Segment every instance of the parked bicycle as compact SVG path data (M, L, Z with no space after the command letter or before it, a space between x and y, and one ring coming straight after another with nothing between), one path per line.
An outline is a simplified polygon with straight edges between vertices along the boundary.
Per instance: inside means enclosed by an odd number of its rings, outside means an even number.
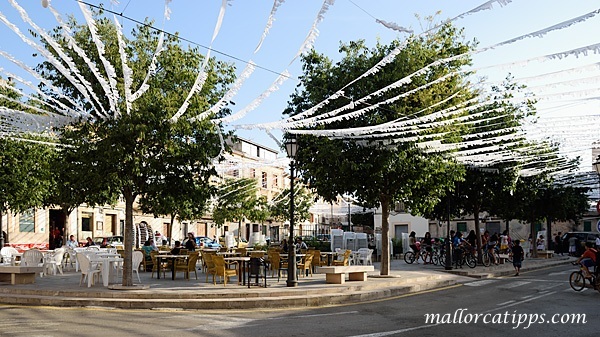
M418 264L419 259L420 259L424 262L425 255L421 253L421 250L419 250L416 252L415 252L411 250L411 251L406 252L404 255L404 259L407 264L411 264L416 261Z
M493 252L490 252L490 249L487 247L483 250L482 255L482 262L484 266L488 267L493 263L498 264L500 260L500 258L498 250L494 247Z
M465 264L471 268L475 268L477 263L477 259L473 250L469 245L465 245L455 250L454 262L456 267L461 267Z
M583 266L573 261L572 265L579 265L580 269L571 273L569 278L569 282L572 289L576 291L582 291L586 286L586 282L589 283L589 286L599 291L600 293L600 278L598 274L598 270L597 267L594 267L594 272L590 274L592 278L587 278L583 275L585 275L585 270Z

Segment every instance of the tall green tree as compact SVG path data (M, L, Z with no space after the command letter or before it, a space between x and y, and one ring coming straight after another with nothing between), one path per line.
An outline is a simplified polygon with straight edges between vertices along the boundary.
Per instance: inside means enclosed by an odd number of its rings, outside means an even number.
M146 83L148 88L128 109L125 100L118 100L116 106L108 100L114 93L106 93L105 88L91 71L90 62L99 67L102 76L106 76L96 45L87 26L78 24L75 19L70 18L68 24L72 32L72 36L91 61L87 61L72 49L66 48L69 44L59 27L52 32L53 37L60 42L100 101L89 101L79 88L55 69L53 64L45 62L38 66L38 71L87 109L90 117L76 121L61 130L60 141L66 145L77 144L73 152L76 160L86 165L80 173L103 177L88 193L95 194L118 193L125 199L125 250L123 286L131 286L133 282L131 260L131 250L133 246L133 204L138 196L140 201L149 203L160 198L161 189L167 185L182 186L181 181L193 186L194 192L206 187L205 193L183 193L181 202L191 201L200 205L207 202L211 194L210 178L216 174L213 163L221 158L222 148L219 134L224 133L220 125L216 125L208 118L194 118L217 102L234 78L234 70L231 65L210 59L206 67L206 81L200 90L190 97L186 113L178 119L178 112L191 91L204 58L196 48L186 48L180 44L176 36L165 37L162 52L156 56L156 67ZM158 42L158 33L145 25L139 25L123 41L126 62L131 70L132 92L140 88L146 76ZM95 14L98 37L104 43L105 57L119 75L115 78L118 97L126 97L121 55L115 25L109 20L102 17L100 11ZM229 113L229 109L223 109L216 114L221 116ZM107 111L106 117L101 111Z
M65 215L65 237L72 233L67 232L70 228L70 214L81 205L84 203L91 207L98 205L116 204L119 194L117 190L104 188L105 183L103 182L105 178L101 172L88 169L93 164L90 157L81 156L79 147L85 140L74 135L73 138L63 138L61 146L57 148L57 154L51 158L50 169L52 176L50 190L44 201L44 205L49 206L58 206Z
M218 195L213 205L213 210L212 215L213 219L218 226L224 225L227 221L231 222L238 221L238 239L242 231L242 223L245 218L254 221L264 221L268 216L265 199L257 197L257 193L258 189L256 180L249 178L240 178L238 179L226 179L219 190Z
M292 116L299 114L326 99L371 68L395 49L401 49L393 61L380 68L378 72L362 79L345 88L343 97L331 102L328 106L315 112L317 116L353 102L358 102L349 108L349 112L377 104L404 94L402 97L371 109L366 113L308 128L312 130L341 129L367 127L428 116L437 110L450 108L477 96L468 86L463 75L455 71L470 63L469 57L460 57L448 62L435 65L435 61L467 53L474 46L461 40L461 31L447 23L434 33L424 36L410 37L403 48L398 48L402 42L396 41L388 45L379 45L369 50L362 41L351 42L340 47L342 59L334 65L330 59L314 51L303 56L303 67L302 84L292 96L286 113ZM422 213L434 206L462 175L462 167L445 155L425 152L417 145L418 140L415 136L429 134L431 138L445 142L452 141L460 134L460 126L447 123L422 130L418 126L396 134L382 134L376 139L370 138L359 140L351 139L352 131L345 132L348 137L332 139L324 137L303 135L298 138L299 149L297 157L298 169L305 183L313 189L327 201L334 201L336 196L345 194L354 195L361 203L373 206L380 206L382 210L382 254L381 275L389 275L389 216L390 204L400 200L414 213ZM376 95L366 101L357 101L412 74L412 79L403 85ZM430 83L446 75L445 79L435 83ZM429 83L427 87L408 92ZM450 117L444 116L432 120L442 120ZM427 66L421 73L413 74Z
M294 223L298 224L309 219L310 217L310 208L314 203L314 196L305 186L295 186L294 191ZM273 201L270 207L271 216L275 219L281 221L290 220L290 189L287 188L273 198Z
M20 213L32 208L41 207L48 194L52 183L50 164L56 154L54 146L37 142L42 140L23 135L22 140L0 137L0 244L4 245L3 231L7 233L2 224L2 216L9 210Z

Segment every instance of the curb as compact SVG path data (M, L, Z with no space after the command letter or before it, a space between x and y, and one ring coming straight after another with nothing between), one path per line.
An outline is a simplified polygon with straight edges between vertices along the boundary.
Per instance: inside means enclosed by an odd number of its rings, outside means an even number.
M368 282L355 286L334 286L329 289L323 288L302 289L293 291L287 290L268 292L224 293L205 293L200 291L192 293L150 292L127 291L109 292L60 291L21 289L8 290L0 287L0 302L7 305L49 306L64 307L94 307L128 309L170 309L193 310L216 309L290 308L307 307L317 307L356 303L377 300L455 285L455 279L441 275L430 275L416 278L394 278L376 282Z
M514 270L512 267L512 263L510 268L504 267L497 268L491 267L485 267L490 268L489 272L483 271L474 271L474 269L468 270L444 270L444 272L456 275L474 278L479 279L514 275ZM573 261L566 257L562 257L558 260L552 261L548 261L545 258L544 264L540 263L532 264L524 266L519 271L524 272L531 271L570 263Z

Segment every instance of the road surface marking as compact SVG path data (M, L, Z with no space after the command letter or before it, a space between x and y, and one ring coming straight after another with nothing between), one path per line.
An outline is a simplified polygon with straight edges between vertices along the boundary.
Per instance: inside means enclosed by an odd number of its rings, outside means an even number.
M498 288L507 289L518 287L524 285L532 283L528 281L516 281L498 287Z
M497 280L487 279L489 280L484 280L467 283L466 283L463 285L470 286L482 286L497 282Z
M515 300L511 300L509 301L497 304L499 306L501 306L515 302Z
M345 312L328 313L320 314L300 315L289 316L275 317L266 318L272 320L298 318L317 317L324 316L343 315L352 314L356 314L359 312L357 311L349 311Z

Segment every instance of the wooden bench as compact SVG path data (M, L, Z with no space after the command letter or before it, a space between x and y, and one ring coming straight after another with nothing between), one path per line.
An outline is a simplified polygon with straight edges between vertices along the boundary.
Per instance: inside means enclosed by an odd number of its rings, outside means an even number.
M345 280L345 274L349 274L349 281L366 281L367 277L367 272L374 271L374 266L370 265L354 265L350 266L335 266L317 267L317 273L322 273L326 274L326 283L337 284L344 284Z
M10 282L11 285L20 284L26 284L35 283L35 277L36 273L40 273L43 271L43 267L37 267L15 266L0 266L0 282Z
M552 251L546 251L538 250L537 253L538 257L543 258L547 258L545 259L552 258L554 254L554 252Z

